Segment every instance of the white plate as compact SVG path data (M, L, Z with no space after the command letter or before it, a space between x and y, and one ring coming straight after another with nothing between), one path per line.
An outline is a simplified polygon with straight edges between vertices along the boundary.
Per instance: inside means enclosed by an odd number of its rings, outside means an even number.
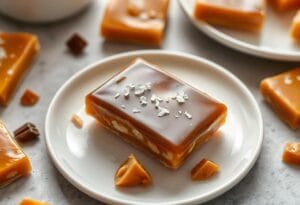
M173 204L200 203L214 198L228 190L241 180L248 172L255 162L260 152L263 137L262 132L262 118L256 102L245 85L234 76L223 68L206 60L186 54L160 51L143 51L119 55L97 62L78 73L65 83L55 96L48 110L45 127L46 135L46 141L49 152L58 170L76 187L92 197L107 203L120 204ZM173 171L164 167L156 160L135 149L108 131L98 126L92 118L85 115L83 107L85 95L94 89L137 57L141 57L175 75L224 102L230 108L227 122L221 129L220 136L215 138L193 153L183 166L177 171ZM130 153L134 153L137 157L153 176L154 184L148 188L132 188L119 190L114 187L114 175L116 170ZM190 169L204 157L213 160L221 166L221 172L216 178L203 182L194 182L190 180ZM84 120L84 129L78 129L69 121L73 113L78 113Z
M266 21L261 33L257 34L218 27L211 26L204 22L201 22L193 18L193 14L194 4L195 0L178 0L181 7L191 21L197 28L210 37L219 42L227 46L240 51L257 56L265 58L277 60L294 61L300 61L300 46L295 43L289 35L289 32L293 17L295 14L295 12L290 12L283 14L279 14L274 11L270 8L268 8L266 17Z

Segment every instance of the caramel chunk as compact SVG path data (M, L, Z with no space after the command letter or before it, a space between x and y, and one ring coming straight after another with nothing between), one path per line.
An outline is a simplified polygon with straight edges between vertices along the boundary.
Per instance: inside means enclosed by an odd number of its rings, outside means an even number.
M286 163L291 164L300 165L300 143L292 142L289 143L288 142L283 153L282 160Z
M132 154L128 157L127 161L122 164L117 171L115 175L115 185L119 187L130 187L142 185L143 186L148 186L152 183L152 179L151 176L145 169L137 160L133 154Z
M109 40L115 40L139 43L156 45L160 45L162 40L166 23L169 0L110 0L105 11L104 18L101 24L101 32L104 37Z
M37 138L40 134L38 130L34 124L30 123L25 123L25 124L21 126L21 127L14 131L14 135L16 140L20 142L26 142L31 141Z
M27 89L23 94L20 101L22 105L27 106L31 106L35 105L38 101L39 99L39 95L31 90Z
M219 128L225 121L227 110L226 106L204 93L179 80L162 70L150 64L143 60L138 59L126 68L122 70L91 93L86 96L86 112L98 120L106 127L116 133L124 140L150 153L156 158L161 161L164 165L173 169L177 169L194 149L198 145L205 143Z
M299 10L293 20L292 25L290 30L290 34L292 38L296 41L300 43L300 10Z
M71 122L78 128L80 128L78 129L82 128L83 124L83 120L76 114L74 114L71 118Z
M78 55L82 53L84 49L87 45L87 41L82 38L79 34L73 34L73 36L68 40L66 44L71 52L75 55Z
M0 105L4 106L8 104L9 101L16 89L19 84L23 78L37 52L39 49L39 45L37 37L33 35L25 33L6 33L0 32L0 94Z
M279 115L291 128L296 129L300 127L300 91L299 93L300 87L300 67L295 69L272 77L267 78L262 81L260 86L260 90L265 99Z
M265 0L241 0L237 1L217 0L210 0L212 1L204 0L196 0L195 2L194 15L197 20L205 21L210 24L220 26L249 31L257 31L261 30L264 22L265 16Z
M32 199L28 198L24 198L19 204L20 205L49 205L48 203Z
M202 159L192 170L191 172L191 176L192 180L206 180L210 178L216 174L219 170L220 169L218 165L213 162L206 159Z
M277 10L282 12L283 11L287 11L291 10L298 9L300 8L300 1L298 0L268 0L268 4L269 3Z
M3 186L8 185L8 184L22 176L29 174L31 170L31 166L28 158L17 144L12 138L2 122L0 120L0 187Z

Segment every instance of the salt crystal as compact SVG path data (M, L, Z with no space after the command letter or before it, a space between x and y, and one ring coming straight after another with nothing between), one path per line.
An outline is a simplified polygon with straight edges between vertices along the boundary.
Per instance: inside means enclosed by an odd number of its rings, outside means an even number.
M134 113L141 113L141 110L140 110L136 108L135 108L131 111Z
M116 93L114 97L115 99L119 98L120 94L121 93Z
M292 79L288 76L287 75L284 79L284 83L288 85L292 84L293 83Z
M6 58L7 58L7 56L6 52L4 48L0 47L0 60L2 60Z
M163 117L170 114L170 111L168 109L161 107L159 107L159 112L157 116L159 117Z
M192 119L192 115L186 111L185 110L184 114L188 119Z

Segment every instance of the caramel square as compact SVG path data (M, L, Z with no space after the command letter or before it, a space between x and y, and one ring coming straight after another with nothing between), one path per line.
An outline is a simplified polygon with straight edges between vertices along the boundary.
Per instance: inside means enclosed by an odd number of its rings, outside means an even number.
M104 37L109 40L114 40L147 44L156 45L160 45L161 43L166 25L169 0L110 0L107 6L101 26L101 32Z
M86 96L86 109L87 113L95 118L99 121L107 128L118 135L126 141L150 153L168 167L176 169L180 166L191 152L198 146L208 141L225 121L227 110L226 106L204 93L194 88L159 68L139 58L126 68L118 73L106 82Z
M7 185L22 176L29 174L31 170L31 166L28 158L21 149L18 145L13 139L4 125L0 120L0 187L3 186Z
M264 22L265 16L265 0L240 0L236 1L218 0L196 0L194 11L194 15L196 19L206 22L213 25L249 31L257 31L261 30Z
M279 115L283 121L285 121L291 128L296 129L300 127L300 67L295 69L272 77L267 78L262 81L260 86L260 90L265 99Z
M39 45L37 37L33 35L25 33L0 33L0 86L0 105L4 106L8 104L11 98L19 84L23 78L37 52L39 49Z

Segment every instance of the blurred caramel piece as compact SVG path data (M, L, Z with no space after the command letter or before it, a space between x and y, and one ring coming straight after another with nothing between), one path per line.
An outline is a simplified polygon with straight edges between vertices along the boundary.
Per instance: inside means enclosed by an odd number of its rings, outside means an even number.
M137 160L133 154L131 154L128 158L126 162L122 164L115 174L115 185L119 187L130 187L142 185L143 186L147 186L151 184L152 183L152 179L150 175L145 169Z
M28 158L17 144L12 138L2 122L0 120L0 187L3 186L7 185L18 178L25 175L29 174L31 170L31 166Z
M300 72L300 68L296 68L296 69L271 77L264 79L261 83L260 88L261 92L265 99L279 115L291 128L296 129L300 127Z
M194 16L198 19L206 22L210 24L220 26L249 31L257 31L261 30L264 22L265 16L265 0L241 0L237 1L217 0L210 0L212 1L204 0L196 0L194 11Z
M39 49L39 45L37 37L33 35L25 33L4 33L0 32L0 94L0 105L4 106L7 105L14 92L24 76L25 73L28 69L34 57Z
M291 164L300 165L300 143L292 142L289 143L288 142L283 153L282 160L286 163Z
M36 200L35 200L28 198L24 198L20 203L19 205L50 205L48 203Z
M291 10L298 9L300 8L300 1L298 0L268 0L268 4L269 3L278 11L287 11Z
M206 159L202 159L192 170L191 172L191 176L192 180L205 180L210 178L216 174L219 170L220 169L218 165L214 163L213 162Z
M38 101L39 99L39 95L33 91L28 89L26 89L21 98L20 103L24 106L31 106L35 105Z
M115 40L139 43L156 45L160 45L163 37L164 31L166 25L167 15L169 0L110 0L106 9L105 15L101 25L101 30L102 34L106 39L111 40Z
M300 10L299 10L293 20L290 32L291 37L298 42L300 42Z

